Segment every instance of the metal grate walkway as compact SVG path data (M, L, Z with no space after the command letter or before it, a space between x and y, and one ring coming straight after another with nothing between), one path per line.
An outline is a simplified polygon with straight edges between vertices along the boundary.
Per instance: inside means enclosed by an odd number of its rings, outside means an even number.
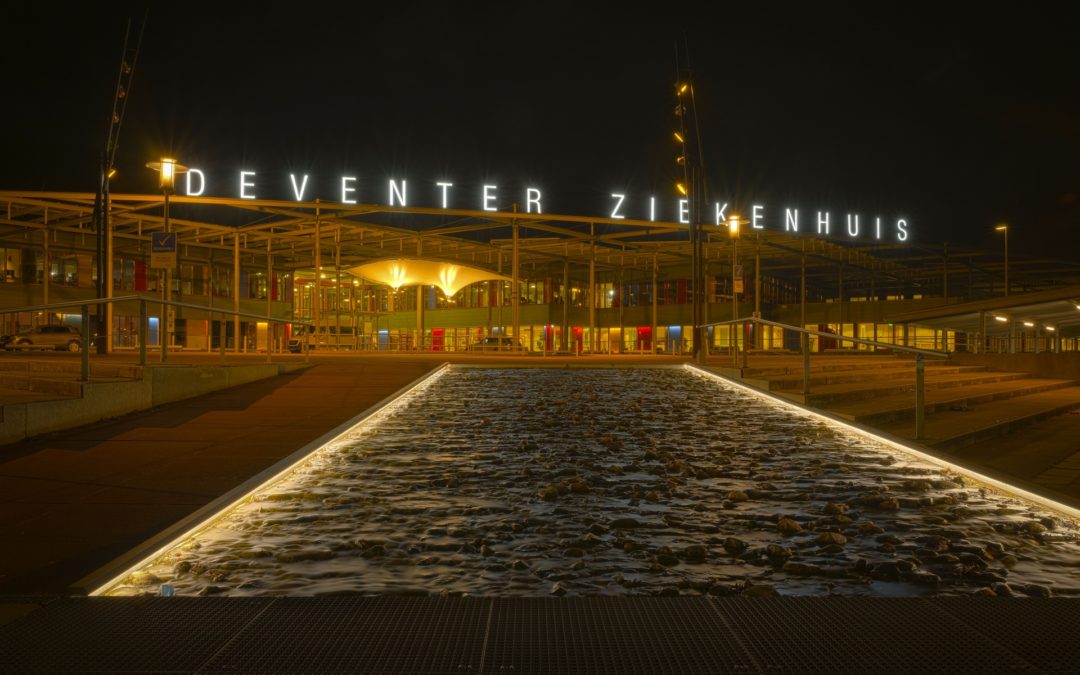
M68 599L0 598L0 672L288 672L528 674L532 673L901 672L1080 672L1080 599L912 598L644 598L512 598L338 597L304 598L72 598Z

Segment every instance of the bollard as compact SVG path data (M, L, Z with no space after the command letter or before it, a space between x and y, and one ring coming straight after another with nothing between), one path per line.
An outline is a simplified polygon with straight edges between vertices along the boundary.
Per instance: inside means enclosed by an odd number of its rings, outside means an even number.
M81 318L82 322L81 331L81 348L80 352L81 364L81 382L89 382L90 376L90 367L89 358L90 350L89 305L82 305L81 310L82 314Z
M916 377L916 385L915 416L916 422L915 439L920 440L924 437L925 417L925 383L924 358L922 354L917 354L915 363Z

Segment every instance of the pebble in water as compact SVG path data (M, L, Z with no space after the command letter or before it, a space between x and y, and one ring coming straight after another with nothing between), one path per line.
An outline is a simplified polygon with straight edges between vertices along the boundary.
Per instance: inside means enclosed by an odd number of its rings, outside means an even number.
M889 594L1080 595L1080 537L1075 523L848 432L679 369L460 369L454 369L379 420L339 440L285 479L255 495L201 533L134 573L115 594L156 593L168 582L177 594L282 595L413 593L452 595L744 594Z

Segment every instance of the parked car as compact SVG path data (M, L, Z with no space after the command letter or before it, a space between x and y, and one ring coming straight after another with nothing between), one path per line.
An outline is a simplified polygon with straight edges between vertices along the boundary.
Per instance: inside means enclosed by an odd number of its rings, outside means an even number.
M64 350L72 352L79 352L82 347L81 337L77 329L69 326L59 325L48 325L44 326L37 326L23 331L11 337L4 347L10 349L51 348L57 350Z
M484 337L479 341L469 345L468 351L491 351L514 352L527 352L526 348L522 345L520 341L509 337Z

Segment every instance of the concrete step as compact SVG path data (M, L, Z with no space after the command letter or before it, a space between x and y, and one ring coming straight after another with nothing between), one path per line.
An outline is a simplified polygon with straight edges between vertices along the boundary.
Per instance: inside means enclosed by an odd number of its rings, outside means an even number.
M966 410L957 410L949 407L940 408L927 415L923 443L957 454L965 454L957 450L992 439L1001 437L1038 422L1057 417L1075 410L1080 410L1080 386L1072 384L1044 389L1040 392L992 400L968 406ZM885 431L909 438L914 436L914 426L910 419L905 422L898 421L874 425ZM1017 450L1022 450L1026 444L1017 442L1014 437L1013 442Z
M0 373L12 373L35 374L41 373L56 374L69 374L77 378L81 372L81 362L77 355L72 355L66 358L62 357L44 360L26 359L0 359ZM91 377L98 377L132 379L141 379L143 368L137 365L122 363L108 363L96 362L92 356L90 365Z
M914 380L914 362L889 368L849 370L818 373L812 372L810 380L811 389L836 384L872 381ZM984 366L933 365L926 363L926 373L928 378L949 375L984 372L989 370ZM801 372L796 376L768 377L769 390L801 390L803 380Z
M824 386L812 391L808 399L797 392L783 392L789 397L819 408L835 408L843 404L908 392L914 392L915 382L914 369L908 381L898 379L881 382L874 379L867 379L863 381ZM928 369L924 389L929 392L941 389L965 387L1031 378L1030 374L1013 372L991 371L937 376L932 369Z
M4 388L59 395L66 397L82 397L82 383L76 379L33 376L22 374L0 373L0 387Z
M846 357L840 358L828 357L814 354L811 358L811 373L839 372L855 370L866 370L887 369L907 366L911 367L915 360L886 356ZM791 357L775 357L776 362L761 365L757 364L744 370L744 376L752 378L767 378L773 376L796 375L801 376L803 369L801 356Z
M927 391L924 411L928 414L954 409L958 412L963 412L973 407L994 401L1006 400L1074 386L1076 382L1072 380L1037 378L1027 378L955 388L949 388ZM887 425L893 422L915 419L914 390L913 385L911 390L903 393L835 406L832 410L843 417L874 426Z
M950 453L965 460L1030 481L1049 489L1075 495L1080 487L1080 408L1074 408L1066 412L1039 420L1036 424L1012 427L1008 433L992 438L986 438L951 449Z

